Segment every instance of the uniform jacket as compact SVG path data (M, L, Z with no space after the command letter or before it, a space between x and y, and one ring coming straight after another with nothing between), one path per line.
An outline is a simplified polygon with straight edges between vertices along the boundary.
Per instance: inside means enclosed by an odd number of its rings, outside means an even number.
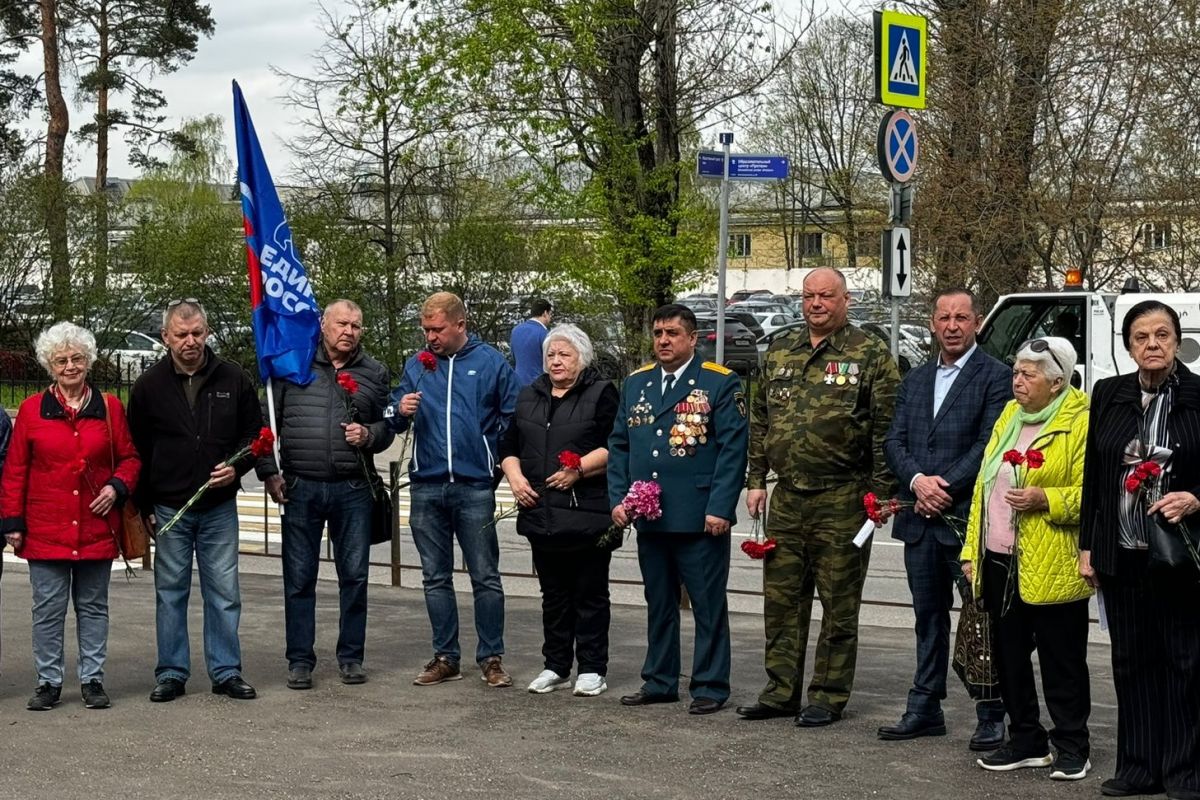
M1019 596L1029 604L1064 603L1089 597L1092 591L1078 573L1079 530L1085 455L1088 429L1088 397L1082 391L1069 387L1070 394L1056 414L1048 421L1028 448L1043 451L1045 462L1040 469L1019 468L1023 486L1041 486L1047 495L1049 511L1025 512L1020 515L1016 543ZM975 563L973 575L975 596L980 596L984 543L982 533L985 529L987 503L983 477L976 479L966 540L960 559ZM985 452L985 458L997 449L1001 433L1020 408L1014 399L1005 408L994 427ZM1009 464L1002 464L1000 469L1013 469Z
M632 373L622 385L621 399L609 444L608 479L610 508L620 504L634 481L655 481L662 487L662 519L636 521L638 532L700 533L704 528L706 514L735 522L737 504L744 481L748 430L745 399L740 378L725 367L694 358L666 396L662 396L662 368L651 363ZM687 413L676 406L689 402L689 397L704 397L710 406L703 443L698 436L690 454L685 446L684 455L672 455L671 430L677 422L677 415Z
M437 356L437 370L427 371L414 356L407 361L398 388L393 391L386 417L393 430L402 434L411 424L414 428L413 454L408 475L413 482L461 481L492 486L498 461L498 444L513 415L520 386L512 369L501 354L472 334L463 348L451 356ZM418 389L422 396L418 411L411 419L399 413L398 404L402 396Z
M617 401L617 390L610 381L604 380L590 367L581 374L578 382L563 397L551 419L551 386L548 376L542 374L519 394L516 413L506 437L505 456L514 455L519 458L522 473L539 495L539 501L531 508L519 508L516 531L523 536L599 536L611 525L606 476L602 473L582 478L574 484L571 491L559 491L543 488L545 480L560 469L558 455L566 449L582 456L599 446L603 448L612 428L612 413ZM603 404L608 411L602 420L597 413Z
M217 356L211 349L206 349L206 363L191 379L201 382L194 409L190 406L169 354L145 370L135 383L129 401L130 429L146 471L137 494L138 506L148 513L155 503L174 508L182 507L208 479L214 467L251 443L263 426L258 396L251 379L240 366ZM235 498L240 485L238 480L229 485L208 490L193 508L199 511L210 509ZM254 467L254 457L247 455L234 465L239 477Z
M765 489L768 470L775 470L782 485L790 489L815 490L858 484L885 498L893 495L895 482L884 457L884 443L892 418L900 375L885 343L848 323L812 348L807 325L776 339L765 354L762 378L756 387L751 410L748 488Z
M119 399L93 390L90 401L71 422L60 404L49 390L27 398L20 407L0 486L0 533L25 532L25 541L19 555L29 560L111 560L118 556L115 532L121 521L119 508L136 486L141 466ZM88 508L105 485L115 489L118 502L106 517L95 516ZM110 440L107 417L111 418L112 436Z
M1122 457L1125 446L1136 437L1142 412L1140 388L1136 372L1105 379L1096 383L1093 392L1088 446L1083 485L1083 505L1085 512L1081 525L1080 548L1091 551L1091 564L1099 572L1110 575L1118 573L1119 501L1124 494ZM1176 372L1179 382L1168 419L1172 456L1165 491L1188 491L1200 498L1200 377L1178 362ZM1188 522L1193 526L1200 524L1195 514Z
M939 363L937 359L911 370L901 382L891 427L885 441L887 464L897 479L900 500L910 502L917 499L909 487L917 474L939 475L950 484L946 490L954 500L946 514L964 520L969 517L971 496L984 451L996 420L1011 396L1011 369L977 347L957 376L935 417L933 413L934 392ZM940 517L929 518L907 510L896 516L892 528L892 538L915 544L927 533L946 546L961 546L962 525L957 533Z
M386 450L394 440L394 434L383 420L390 384L389 370L359 348L341 369L335 369L324 346L319 346L312 362L313 379L305 386L284 380L273 382L281 461L285 476L298 476L312 480L329 481L364 478L364 465L373 470L373 454ZM354 421L368 428L371 438L368 446L359 449L346 442L344 424ZM256 471L261 479L278 473L273 456L258 460ZM351 396L336 382L339 373L348 373L358 383L358 391Z

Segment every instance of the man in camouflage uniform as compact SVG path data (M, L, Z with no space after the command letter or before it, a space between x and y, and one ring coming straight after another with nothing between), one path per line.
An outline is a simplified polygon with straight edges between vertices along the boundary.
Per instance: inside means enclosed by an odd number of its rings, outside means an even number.
M849 295L843 274L833 269L817 269L806 277L803 287L803 314L807 325L776 339L765 354L763 374L752 399L747 507L753 517L767 510L767 473L773 469L778 476L766 532L778 542L764 566L765 666L769 681L755 704L736 709L744 720L796 715L797 726L825 726L839 719L851 693L856 661L859 609L871 542L860 548L851 541L865 520L862 496L870 490L885 499L892 496L895 482L887 467L883 451L900 377L885 343L847 322ZM823 617L806 704L801 705L801 690L814 587L823 607Z

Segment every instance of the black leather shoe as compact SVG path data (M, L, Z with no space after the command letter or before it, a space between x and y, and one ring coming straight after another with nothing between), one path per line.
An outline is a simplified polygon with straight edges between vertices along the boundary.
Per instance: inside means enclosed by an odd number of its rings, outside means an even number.
M814 705L810 705L803 708L796 717L796 725L800 727L820 727L829 725L841 719L840 715L832 711Z
M287 687L293 690L307 690L313 687L312 671L310 667L304 666L297 666L288 670Z
M339 669L342 683L349 685L364 684L367 680L367 675L360 663L348 663L340 666Z
M151 702L169 702L186 694L184 682L174 678L167 678L157 684L150 694L149 698Z
M1200 800L1200 791L1187 789L1167 789L1166 794L1168 800Z
M969 750L977 752L991 752L1001 747L1005 740L1005 727L1003 721L991 720L979 720L975 732L969 742Z
M1136 786L1123 779L1115 777L1102 782L1100 789L1102 795L1113 797L1125 797L1160 794L1163 789L1159 786L1150 786L1146 787Z
M736 708L736 714L742 719L754 721L775 718L792 717L796 714L794 710L778 708L760 703L746 706L740 706Z
M888 741L909 740L926 736L944 736L947 731L943 717L928 717L906 711L895 725L879 727L877 734L879 739Z
M713 698L700 697L692 700L689 706L688 713L694 715L705 715L714 713L718 711L725 705L724 701L719 701Z
M633 694L620 697L620 704L627 706L640 706L653 704L677 702L679 698L675 695L666 694L662 695L649 694L641 690Z
M234 699L243 700L255 699L257 696L256 690L239 676L233 676L219 683L212 684L212 693L226 695Z

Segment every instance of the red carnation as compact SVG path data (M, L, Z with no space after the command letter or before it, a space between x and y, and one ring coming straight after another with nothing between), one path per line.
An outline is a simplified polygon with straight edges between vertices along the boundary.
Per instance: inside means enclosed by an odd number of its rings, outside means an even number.
M1154 461L1144 461L1138 468L1142 473L1143 477L1159 477L1162 473L1162 467Z
M358 392L359 385L351 374L347 372L339 372L336 378L337 384L348 393L352 395Z
M868 492L863 498L863 504L868 518L877 524L883 524L884 520L883 509L876 495L872 492Z
M897 515L900 511L902 507L901 503L895 498L893 498L888 501L888 513L893 516Z
M1014 449L1005 452L1002 457L1003 462L1014 466L1019 466L1025 463L1025 455L1019 451Z
M422 350L416 356L419 363L428 371L435 371L437 368L437 358L430 350Z
M269 427L262 427L258 436L249 446L250 453L256 457L261 458L270 455L273 451L273 447L275 439L273 432Z
M1125 481L1125 488L1128 493L1135 493L1140 489L1141 479L1136 476L1130 476Z
M1025 455L1026 465L1029 469L1038 469L1042 467L1045 461L1044 453L1039 450L1031 449L1026 451Z
M748 539L741 544L742 551L749 557L756 560L762 560L771 552L776 548L776 539L770 538L762 542L759 542L753 539Z
M559 453L558 457L558 461L562 469L572 471L577 471L581 470L581 456L573 451L566 450Z

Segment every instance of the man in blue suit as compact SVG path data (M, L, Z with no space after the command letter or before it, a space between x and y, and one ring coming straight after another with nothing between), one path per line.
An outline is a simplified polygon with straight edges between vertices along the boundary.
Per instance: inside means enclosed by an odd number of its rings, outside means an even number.
M973 294L963 289L947 289L937 294L930 326L940 348L940 357L910 371L901 384L891 427L885 442L886 459L901 488L900 500L914 502L914 507L895 516L892 536L904 543L905 564L916 619L917 665L905 712L897 724L879 728L879 739L902 740L947 733L940 703L945 698L950 642L950 612L961 544L959 536L941 515L967 519L971 495L985 447L999 414L1011 396L1011 370L976 346L976 336L983 319ZM995 699L977 704L977 729L969 744L972 750L991 750L1003 744L1003 704Z
M696 632L690 685L690 714L708 714L718 711L729 697L730 637L726 591L730 559L730 532L745 476L748 438L747 408L741 380L726 367L695 359L696 317L687 307L672 304L658 308L653 317L653 338L656 361L637 370L624 381L619 410L609 442L608 481L613 521L626 527L631 519L622 502L634 481L653 481L661 485L661 519L636 521L638 554L648 612L648 648L642 672L643 686L637 693L620 698L623 705L634 706L677 701L680 669L680 582L686 587L692 603Z

